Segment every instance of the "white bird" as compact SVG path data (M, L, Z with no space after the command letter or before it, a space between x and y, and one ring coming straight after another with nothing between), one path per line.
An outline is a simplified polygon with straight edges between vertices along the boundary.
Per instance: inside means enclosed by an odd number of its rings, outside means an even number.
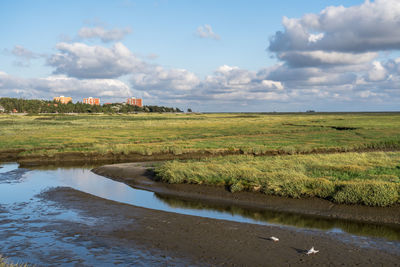
M277 237L271 236L269 239L275 242L278 242L279 240Z
M308 255L313 254L315 254L319 252L319 250L315 250L313 246L310 250L308 250L306 254Z

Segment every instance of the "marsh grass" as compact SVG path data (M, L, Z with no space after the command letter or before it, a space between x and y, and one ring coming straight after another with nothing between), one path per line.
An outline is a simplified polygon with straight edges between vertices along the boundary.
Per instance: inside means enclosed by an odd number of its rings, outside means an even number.
M226 153L240 153L254 155L275 154L301 154L325 152L338 152L372 150L400 150L400 113L355 113L353 114L315 114L311 115L299 114L192 114L117 114L111 115L97 114L67 115L63 114L22 116L0 115L0 152L12 149L24 149L23 156L41 156L72 152L97 153L102 154L111 153L152 155L158 153L168 153L176 155L188 153L201 153L206 151L211 154Z
M360 204L371 206L389 206L400 202L400 152L372 152L368 153L352 153L301 155L266 157L256 157L247 155L241 156L230 156L204 159L196 161L171 161L157 167L156 172L158 179L170 183L181 183L208 184L227 187L233 192L242 191L258 191L268 194L295 198L314 197L326 199L337 203Z

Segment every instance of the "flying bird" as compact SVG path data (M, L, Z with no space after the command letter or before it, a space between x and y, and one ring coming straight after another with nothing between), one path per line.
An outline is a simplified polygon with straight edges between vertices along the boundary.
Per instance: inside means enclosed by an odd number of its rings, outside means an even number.
M319 252L319 250L315 250L313 246L312 248L308 250L306 254L309 255L311 254L315 254Z
M269 239L275 242L278 242L279 240L277 237L271 236Z

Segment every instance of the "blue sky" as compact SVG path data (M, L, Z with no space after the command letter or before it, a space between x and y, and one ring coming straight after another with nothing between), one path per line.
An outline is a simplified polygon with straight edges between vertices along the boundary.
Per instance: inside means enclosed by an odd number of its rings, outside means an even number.
M144 1L122 0L118 1L0 1L0 32L2 36L0 47L0 96L49 99L56 95L71 95L76 102L87 96L100 97L102 102L121 101L132 95L144 98L145 104L167 105L204 111L302 111L309 109L332 111L399 110L400 59L398 53L400 46L400 29L400 1L391 0L361 1L294 1L172 1Z

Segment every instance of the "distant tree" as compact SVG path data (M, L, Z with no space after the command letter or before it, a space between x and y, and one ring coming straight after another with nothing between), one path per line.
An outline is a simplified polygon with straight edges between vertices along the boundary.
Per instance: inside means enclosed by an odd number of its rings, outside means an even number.
M123 113L146 112L182 112L180 109L176 108L160 106L147 106L141 107L133 105L126 105L119 103L106 104L101 106L86 104L81 102L64 104L55 101L41 100L31 100L12 98L0 98L0 106L4 108L4 112L8 113L14 110L18 112L37 113L113 113L118 112Z
M189 108L188 107L187 112L191 113L193 111L191 110L193 109Z

